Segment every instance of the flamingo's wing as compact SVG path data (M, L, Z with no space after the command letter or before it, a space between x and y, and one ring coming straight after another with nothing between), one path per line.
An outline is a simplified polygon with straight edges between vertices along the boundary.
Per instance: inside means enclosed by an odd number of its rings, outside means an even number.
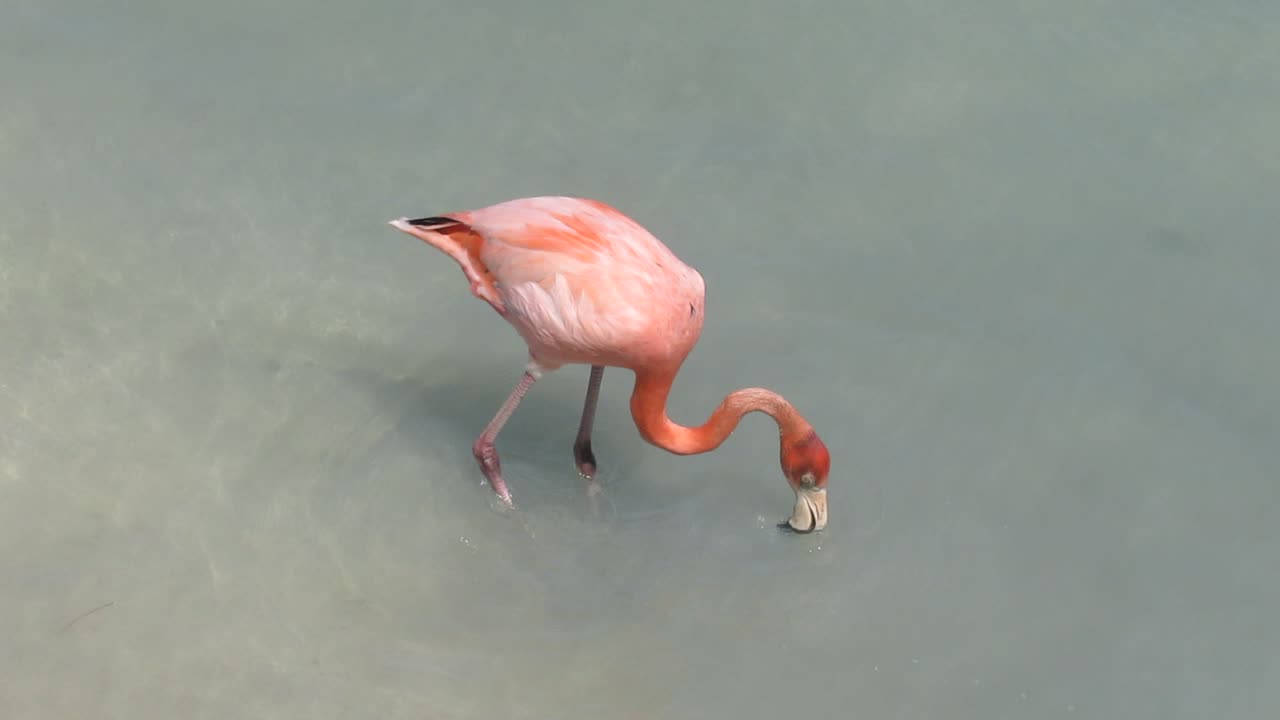
M527 282L544 283L557 274L583 282L598 277L621 264L632 264L642 256L668 251L640 225L615 209L599 201L564 197L541 197L511 201L479 210L450 215L470 226L487 241L482 248L481 259L502 284L514 285Z
M458 249L449 253L461 262L478 295L488 300L489 290L500 296L497 287L514 288L532 283L548 290L557 282L566 282L574 294L596 295L606 286L614 286L653 266L649 261L674 267L679 261L643 227L619 211L599 201L566 197L538 197L509 201L486 208L413 222L442 222L432 229L447 234Z
M691 320L702 303L703 280L643 227L620 212L599 201L560 197L518 199L481 209L392 223L450 255L462 267L476 296L487 301L523 335L536 357L546 365L580 362L627 364L643 353L664 358L671 354L665 346L695 338L702 319Z
M637 223L611 207L598 201L564 197L544 197L515 200L481 209L395 222L395 226L433 245L455 259L470 282L472 292L505 316L507 309L499 287L512 288L531 283L548 288L560 277L578 292L590 292L591 286L609 271L634 258L641 249L665 248Z
M485 248L485 260L506 269L513 260L519 266L536 259L525 271L537 274L546 270L575 275L575 270L599 268L612 262L632 259L639 250L661 245L639 223L598 200L585 200L578 197L529 197L451 216L469 225L493 244ZM498 268L492 268L505 282L518 282L516 277L506 278ZM537 283L539 278L525 276L521 281ZM522 275L521 269L513 266L508 269Z

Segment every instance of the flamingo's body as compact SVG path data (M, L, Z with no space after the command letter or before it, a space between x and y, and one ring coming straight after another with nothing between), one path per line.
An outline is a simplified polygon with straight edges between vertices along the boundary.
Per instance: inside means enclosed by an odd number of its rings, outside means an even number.
M451 214L430 227L415 222L423 239L452 256L462 267L476 296L491 304L523 337L539 370L548 372L568 363L635 368L682 361L701 334L704 287L703 278L636 222L601 203L569 198L531 198L511 201L480 210Z
M704 452L720 445L746 411L759 410L774 416L781 429L783 470L798 495L791 526L799 530L820 530L827 520L825 488L829 462L827 450L811 427L782 397L763 389L742 390L730 395L707 423L697 429L679 426L666 417L665 404L673 379L702 332L705 286L701 276L634 220L603 203L579 198L544 197L513 200L481 209L412 220L403 218L390 224L449 254L461 267L475 295L489 303L524 339L531 355L523 378L473 448L483 471L500 498L511 501L500 471L493 439L540 374L568 364L592 365L584 411L574 449L580 472L589 478L596 468L589 435L604 366L627 368L637 373L631 411L643 438L679 455Z

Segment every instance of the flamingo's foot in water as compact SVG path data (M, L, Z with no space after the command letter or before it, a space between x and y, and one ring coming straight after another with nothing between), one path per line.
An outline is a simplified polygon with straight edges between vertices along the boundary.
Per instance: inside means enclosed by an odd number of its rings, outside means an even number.
M504 516L510 516L518 512L510 493L503 494L493 493L490 497L490 508L495 512Z
M586 479L590 479L594 477L597 469L596 461L589 441L574 446L574 454L575 462L579 475Z

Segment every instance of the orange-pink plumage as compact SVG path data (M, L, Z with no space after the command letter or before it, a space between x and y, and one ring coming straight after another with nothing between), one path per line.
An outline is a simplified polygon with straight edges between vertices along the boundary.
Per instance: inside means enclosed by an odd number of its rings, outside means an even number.
M730 394L705 424L695 429L677 425L666 416L665 405L673 379L702 332L705 288L702 277L636 221L600 201L568 197L540 197L513 200L488 207L413 220L402 218L390 224L444 251L460 265L475 295L487 302L516 329L528 345L530 357L525 375L473 448L484 473L501 499L511 502L493 444L499 431L538 376L567 364L592 365L586 401L574 450L579 469L588 478L596 468L589 437L604 366L626 368L637 374L631 412L644 439L680 455L704 452L721 444L745 412L767 412L780 423L783 472L798 495L790 526L805 531L820 529L826 521L827 450L809 424L785 400L770 391L753 388Z

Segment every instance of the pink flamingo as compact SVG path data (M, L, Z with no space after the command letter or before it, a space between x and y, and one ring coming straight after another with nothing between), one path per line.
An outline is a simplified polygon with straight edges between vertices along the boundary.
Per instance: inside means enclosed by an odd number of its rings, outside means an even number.
M525 370L511 394L473 444L473 452L485 477L502 502L511 505L511 496L501 473L495 438L540 375L568 364L585 364L591 367L582 415L573 451L579 472L589 479L597 469L590 438L604 367L626 368L636 374L630 410L640 435L651 444L678 455L700 454L717 448L733 432L743 415L756 410L770 415L779 426L781 468L797 499L787 524L799 533L820 530L827 524L826 486L830 462L828 450L811 426L782 396L762 388L747 388L729 394L701 427L691 428L674 423L666 413L667 398L680 367L700 336L704 306L704 279L637 222L602 202L568 197L543 197L512 200L481 209L417 219L400 218L389 224L445 252L461 266L473 294L489 303L524 338L530 354Z

